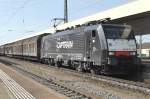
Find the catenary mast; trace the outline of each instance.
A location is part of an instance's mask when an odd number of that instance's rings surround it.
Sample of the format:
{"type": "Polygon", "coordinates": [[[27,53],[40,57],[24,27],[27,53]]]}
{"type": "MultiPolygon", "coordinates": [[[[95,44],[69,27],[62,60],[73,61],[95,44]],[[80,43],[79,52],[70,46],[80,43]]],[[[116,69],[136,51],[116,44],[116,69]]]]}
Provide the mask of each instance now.
{"type": "Polygon", "coordinates": [[[64,23],[67,23],[68,21],[68,0],[64,0],[64,23]]]}

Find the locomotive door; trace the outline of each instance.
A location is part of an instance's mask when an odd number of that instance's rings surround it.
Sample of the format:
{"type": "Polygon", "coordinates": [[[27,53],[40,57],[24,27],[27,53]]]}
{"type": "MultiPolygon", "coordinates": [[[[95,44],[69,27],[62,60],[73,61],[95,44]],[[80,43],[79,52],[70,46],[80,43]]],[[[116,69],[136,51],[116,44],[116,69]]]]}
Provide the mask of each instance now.
{"type": "Polygon", "coordinates": [[[86,38],[86,59],[90,60],[88,61],[93,61],[95,65],[101,65],[102,59],[103,57],[102,56],[103,52],[101,51],[103,51],[101,47],[100,40],[98,33],[98,32],[95,31],[97,30],[91,30],[93,31],[89,31],[85,34],[87,35],[86,38]]]}
{"type": "Polygon", "coordinates": [[[86,34],[86,59],[89,59],[87,60],[91,59],[92,55],[92,40],[91,31],[88,31],[86,34]]]}

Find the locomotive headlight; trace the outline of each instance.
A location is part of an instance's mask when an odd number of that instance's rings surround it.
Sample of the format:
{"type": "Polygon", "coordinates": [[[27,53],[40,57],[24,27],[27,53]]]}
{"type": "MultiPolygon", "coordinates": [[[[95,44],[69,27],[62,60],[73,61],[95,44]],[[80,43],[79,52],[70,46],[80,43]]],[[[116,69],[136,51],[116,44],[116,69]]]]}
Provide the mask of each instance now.
{"type": "Polygon", "coordinates": [[[95,43],[95,40],[93,40],[93,43],[95,43]]]}
{"type": "Polygon", "coordinates": [[[136,55],[136,52],[130,52],[130,55],[136,55]]]}
{"type": "Polygon", "coordinates": [[[109,55],[115,55],[115,53],[113,52],[109,52],[109,55]]]}

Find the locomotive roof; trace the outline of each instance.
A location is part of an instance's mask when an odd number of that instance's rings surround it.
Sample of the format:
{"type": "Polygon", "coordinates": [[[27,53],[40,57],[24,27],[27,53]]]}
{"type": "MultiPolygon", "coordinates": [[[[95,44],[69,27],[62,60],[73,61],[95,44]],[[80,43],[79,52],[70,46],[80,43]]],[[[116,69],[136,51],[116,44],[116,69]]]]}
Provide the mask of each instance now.
{"type": "Polygon", "coordinates": [[[46,36],[43,38],[47,38],[51,36],[51,37],[56,36],[61,36],[62,35],[76,33],[81,32],[87,30],[92,30],[97,29],[100,25],[111,26],[118,26],[116,27],[120,26],[118,27],[123,26],[125,26],[131,28],[131,26],[129,25],[124,25],[120,24],[122,25],[114,24],[107,24],[101,23],[103,24],[98,24],[92,25],[88,24],[90,25],[83,25],[73,28],[68,28],[64,30],[62,30],[53,34],[53,35],[46,36]]]}
{"type": "Polygon", "coordinates": [[[130,28],[132,26],[128,25],[124,24],[125,25],[119,24],[114,24],[100,23],[102,24],[89,25],[91,24],[87,25],[85,25],[81,26],[83,25],[73,28],[68,28],[64,30],[59,30],[61,31],[54,33],[57,34],[61,34],[65,32],[72,32],[79,31],[83,29],[87,29],[86,30],[88,29],[91,30],[92,29],[96,29],[99,25],[110,26],[114,26],[119,27],[123,26],[121,27],[125,26],[130,28]]]}
{"type": "Polygon", "coordinates": [[[88,29],[91,30],[91,29],[95,29],[101,24],[97,24],[97,25],[83,26],[78,27],[64,30],[56,33],[53,35],[57,36],[60,35],[69,34],[77,32],[81,32],[85,30],[85,29],[88,30],[88,29]]]}

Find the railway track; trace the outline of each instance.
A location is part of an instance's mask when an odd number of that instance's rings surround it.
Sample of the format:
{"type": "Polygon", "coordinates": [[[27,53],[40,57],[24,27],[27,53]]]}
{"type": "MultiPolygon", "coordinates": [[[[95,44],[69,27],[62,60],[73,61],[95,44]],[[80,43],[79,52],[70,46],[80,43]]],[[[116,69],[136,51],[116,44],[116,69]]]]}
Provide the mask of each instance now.
{"type": "MultiPolygon", "coordinates": [[[[89,73],[83,73],[76,71],[64,68],[61,68],[62,71],[63,69],[63,71],[74,75],[81,76],[86,79],[94,80],[102,82],[109,85],[119,87],[121,89],[125,89],[133,91],[134,91],[138,92],[137,91],[141,93],[142,92],[143,94],[150,95],[150,85],[139,82],[130,81],[116,78],[109,77],[105,76],[97,75],[93,75],[89,73]]],[[[21,69],[21,71],[25,71],[23,70],[21,68],[17,68],[21,66],[17,66],[20,65],[13,62],[6,62],[8,61],[4,62],[10,66],[14,66],[13,67],[20,70],[21,69]]],[[[46,66],[41,64],[42,65],[42,68],[49,69],[49,68],[53,68],[57,70],[59,68],[55,67],[51,66],[51,67],[46,66]]],[[[49,79],[45,85],[50,84],[51,81],[52,83],[51,79],[49,82],[49,79]]],[[[35,64],[39,64],[41,63],[33,63],[35,64]]],[[[56,84],[56,86],[60,86],[62,85],[58,85],[56,84]]],[[[86,97],[87,99],[90,97],[83,96],[86,97]]],[[[38,75],[32,74],[36,76],[38,75]]],[[[55,85],[55,83],[53,84],[51,85],[55,85]]],[[[28,75],[30,73],[29,71],[28,75]]],[[[36,78],[32,77],[33,78],[35,79],[36,78]]],[[[3,59],[2,61],[4,61],[3,59]]],[[[57,91],[57,88],[56,89],[57,91]]]]}
{"type": "Polygon", "coordinates": [[[51,80],[46,79],[32,73],[22,69],[16,66],[18,64],[11,62],[9,62],[4,60],[0,60],[0,62],[1,62],[6,65],[9,66],[10,66],[16,70],[26,75],[39,82],[43,84],[44,85],[45,85],[50,88],[60,93],[65,95],[71,99],[91,99],[91,98],[85,95],[73,90],[59,84],[51,80]]]}
{"type": "MultiPolygon", "coordinates": [[[[68,72],[75,75],[85,77],[83,78],[91,79],[103,82],[111,85],[120,87],[121,88],[129,89],[134,91],[138,91],[146,94],[150,94],[150,84],[147,84],[140,82],[131,81],[117,78],[105,76],[100,75],[96,75],[89,73],[84,73],[69,69],[64,68],[60,68],[66,72],[68,72]]],[[[53,68],[58,69],[57,67],[51,66],[49,67],[44,67],[47,68],[53,68]]],[[[40,64],[39,62],[38,64],[40,64]]]]}
{"type": "Polygon", "coordinates": [[[65,69],[64,68],[62,69],[66,71],[67,70],[67,72],[74,73],[74,75],[78,75],[81,76],[82,74],[82,77],[89,79],[100,81],[110,85],[116,86],[122,88],[128,89],[130,90],[137,91],[141,92],[145,94],[149,94],[150,96],[150,85],[148,84],[143,83],[139,82],[130,81],[117,78],[108,77],[108,76],[95,75],[88,73],[83,74],[83,73],[72,70],[65,69]]]}

